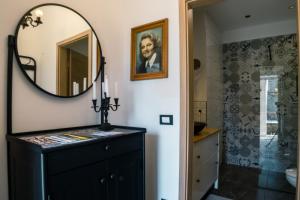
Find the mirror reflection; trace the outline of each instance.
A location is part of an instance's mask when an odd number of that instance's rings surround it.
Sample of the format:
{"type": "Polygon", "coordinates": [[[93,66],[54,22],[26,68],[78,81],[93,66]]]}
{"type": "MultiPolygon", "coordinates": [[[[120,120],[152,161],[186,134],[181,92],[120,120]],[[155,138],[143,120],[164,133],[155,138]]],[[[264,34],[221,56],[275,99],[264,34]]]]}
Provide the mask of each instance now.
{"type": "Polygon", "coordinates": [[[100,70],[100,47],[96,36],[89,24],[79,15],[75,12],[67,8],[57,5],[45,5],[34,9],[27,13],[21,20],[17,34],[17,49],[22,70],[24,70],[29,78],[38,86],[49,93],[59,96],[64,96],[66,97],[78,95],[88,89],[92,84],[100,70]]]}

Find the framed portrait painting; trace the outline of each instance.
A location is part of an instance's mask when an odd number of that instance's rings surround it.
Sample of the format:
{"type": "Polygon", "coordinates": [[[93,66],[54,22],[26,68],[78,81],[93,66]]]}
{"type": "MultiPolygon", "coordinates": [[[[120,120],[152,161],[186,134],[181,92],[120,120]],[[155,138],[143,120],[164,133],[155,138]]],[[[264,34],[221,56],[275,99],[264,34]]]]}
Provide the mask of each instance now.
{"type": "Polygon", "coordinates": [[[131,80],[140,80],[162,78],[168,78],[168,19],[165,19],[157,21],[151,23],[136,27],[132,28],[131,33],[131,80]]]}

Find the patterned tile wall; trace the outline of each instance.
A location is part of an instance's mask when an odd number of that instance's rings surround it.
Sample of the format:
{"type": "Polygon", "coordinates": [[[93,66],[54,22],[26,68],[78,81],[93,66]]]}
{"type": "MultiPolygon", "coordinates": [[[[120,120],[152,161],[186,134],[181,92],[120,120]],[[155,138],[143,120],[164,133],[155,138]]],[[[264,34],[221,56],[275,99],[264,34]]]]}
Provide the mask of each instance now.
{"type": "Polygon", "coordinates": [[[224,85],[224,130],[223,134],[224,140],[224,158],[226,163],[264,169],[277,167],[279,162],[284,165],[275,170],[280,171],[295,164],[296,163],[297,143],[297,130],[298,100],[296,91],[298,66],[297,43],[295,34],[231,43],[223,45],[224,85]],[[278,75],[279,79],[278,95],[278,99],[280,103],[279,110],[283,117],[283,131],[276,136],[270,145],[266,145],[271,141],[262,141],[260,135],[260,75],[278,75]]]}

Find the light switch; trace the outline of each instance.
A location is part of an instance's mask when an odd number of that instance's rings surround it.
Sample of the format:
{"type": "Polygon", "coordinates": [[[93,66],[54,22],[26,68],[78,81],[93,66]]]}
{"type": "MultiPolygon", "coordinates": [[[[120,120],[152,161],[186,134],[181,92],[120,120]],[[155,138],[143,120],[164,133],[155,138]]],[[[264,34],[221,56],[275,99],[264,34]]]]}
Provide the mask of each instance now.
{"type": "Polygon", "coordinates": [[[173,125],[173,115],[160,115],[160,124],[163,125],[173,125]]]}

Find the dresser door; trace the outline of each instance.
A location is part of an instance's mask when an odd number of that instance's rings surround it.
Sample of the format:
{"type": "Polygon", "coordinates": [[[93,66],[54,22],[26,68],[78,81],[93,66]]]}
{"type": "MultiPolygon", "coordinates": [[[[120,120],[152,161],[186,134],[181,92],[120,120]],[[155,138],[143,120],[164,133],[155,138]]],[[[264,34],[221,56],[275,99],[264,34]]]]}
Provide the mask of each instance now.
{"type": "Polygon", "coordinates": [[[48,194],[48,200],[104,200],[108,200],[108,178],[106,172],[106,166],[105,162],[99,163],[93,165],[82,167],[64,172],[54,175],[49,175],[48,186],[49,189],[48,194]]]}
{"type": "Polygon", "coordinates": [[[136,152],[130,153],[123,156],[117,157],[108,161],[108,170],[110,179],[109,190],[109,200],[140,200],[144,199],[143,196],[143,169],[142,154],[140,150],[136,152]]]}

